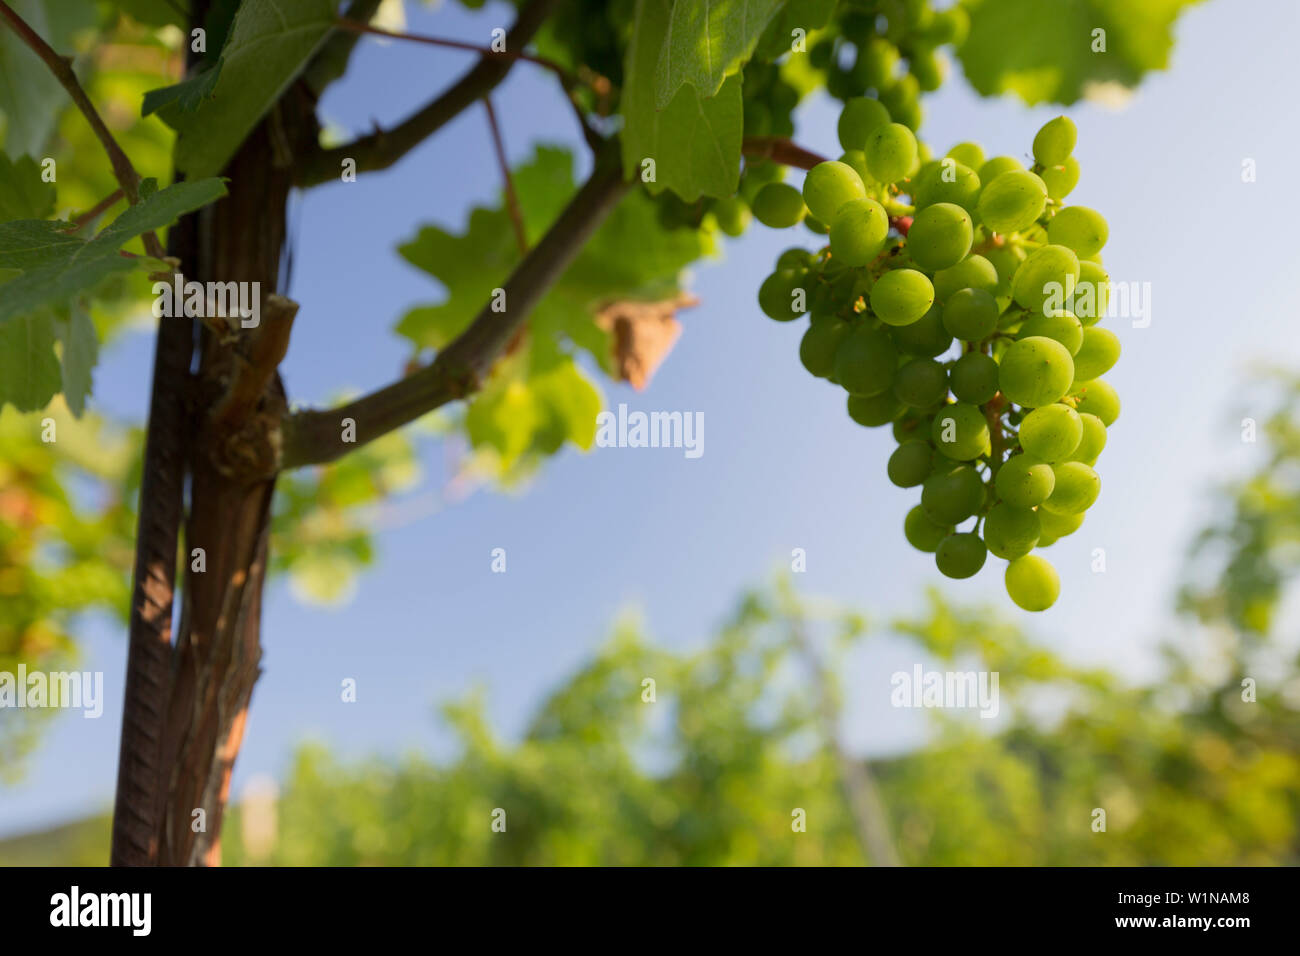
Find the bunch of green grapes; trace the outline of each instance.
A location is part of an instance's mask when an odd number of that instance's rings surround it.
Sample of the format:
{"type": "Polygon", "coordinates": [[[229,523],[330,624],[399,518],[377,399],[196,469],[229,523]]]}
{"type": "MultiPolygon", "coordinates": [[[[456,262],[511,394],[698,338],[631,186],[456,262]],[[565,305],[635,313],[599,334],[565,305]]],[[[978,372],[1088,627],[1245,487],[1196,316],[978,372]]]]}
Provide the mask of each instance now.
{"type": "Polygon", "coordinates": [[[901,488],[920,489],[920,502],[905,515],[904,536],[915,548],[932,553],[942,574],[967,579],[983,569],[989,553],[1006,560],[1005,584],[1012,601],[1028,611],[1046,610],[1059,597],[1059,578],[1053,566],[1035,551],[1077,531],[1101,490],[1095,465],[1121,409],[1115,390],[1101,378],[1119,359],[1117,335],[1098,324],[1106,311],[1109,282],[1099,256],[1109,233],[1105,218],[1091,209],[1062,202],[1078,182],[1074,124],[1064,116],[1049,121],[1034,137],[1032,169],[1008,155],[986,159],[979,145],[962,142],[938,160],[922,160],[923,145],[875,99],[848,101],[837,126],[844,155],[809,169],[801,191],[783,182],[768,182],[753,197],[753,214],[764,225],[781,228],[815,217],[815,233],[827,223],[829,243],[821,250],[788,249],[758,290],[761,310],[779,322],[809,316],[799,355],[808,371],[845,389],[849,416],[864,427],[890,427],[898,444],[887,464],[888,479],[901,488]]]}

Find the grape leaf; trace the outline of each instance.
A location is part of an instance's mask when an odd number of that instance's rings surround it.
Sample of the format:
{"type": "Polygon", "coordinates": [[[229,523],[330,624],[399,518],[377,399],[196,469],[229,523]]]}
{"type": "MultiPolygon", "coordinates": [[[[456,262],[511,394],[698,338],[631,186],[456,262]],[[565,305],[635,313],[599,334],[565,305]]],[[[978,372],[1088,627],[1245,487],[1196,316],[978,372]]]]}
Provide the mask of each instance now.
{"type": "Polygon", "coordinates": [[[710,97],[717,93],[726,78],[737,72],[749,57],[766,27],[782,4],[782,0],[678,0],[672,6],[662,50],[657,61],[655,77],[655,108],[667,107],[684,84],[691,84],[700,97],[710,97]]]}
{"type": "MultiPolygon", "coordinates": [[[[60,111],[71,103],[66,92],[48,68],[6,24],[0,30],[0,112],[4,118],[4,151],[11,156],[26,154],[40,156],[54,128],[60,111]]],[[[71,42],[74,35],[96,24],[95,4],[88,0],[10,0],[10,5],[21,18],[60,54],[72,54],[71,42]]]]}
{"type": "Polygon", "coordinates": [[[43,310],[0,323],[0,404],[11,403],[20,411],[32,411],[44,408],[61,387],[60,367],[54,351],[55,336],[53,316],[48,312],[43,310]]]}
{"type": "Polygon", "coordinates": [[[67,223],[47,220],[22,220],[0,223],[0,269],[19,269],[22,273],[0,287],[0,324],[53,302],[65,301],[97,284],[107,276],[135,268],[136,262],[117,254],[125,243],[147,231],[162,228],[182,215],[208,204],[226,193],[223,180],[213,179],[180,182],[157,192],[128,209],[88,242],[66,233],[67,223]]]}
{"type": "Polygon", "coordinates": [[[86,310],[74,301],[66,318],[56,323],[56,331],[62,347],[61,359],[62,369],[61,379],[63,396],[74,416],[80,417],[85,409],[85,402],[92,389],[92,370],[97,361],[99,344],[95,328],[86,310]]]}
{"type": "Polygon", "coordinates": [[[29,156],[20,156],[13,160],[0,152],[0,221],[19,219],[43,219],[53,214],[56,200],[56,186],[43,181],[39,164],[29,156]]]}
{"type": "MultiPolygon", "coordinates": [[[[216,67],[221,71],[209,96],[188,113],[181,106],[192,99],[193,89],[173,95],[172,101],[159,107],[159,116],[178,132],[174,162],[192,178],[214,175],[223,168],[252,129],[304,67],[334,26],[336,4],[331,0],[299,0],[293,4],[245,2],[240,5],[216,67]]],[[[156,105],[165,91],[151,91],[156,94],[149,102],[156,105]]]]}
{"type": "Polygon", "coordinates": [[[654,160],[655,177],[645,185],[653,194],[669,188],[689,202],[703,195],[722,197],[734,194],[739,176],[743,115],[740,74],[729,76],[711,99],[702,99],[694,86],[683,84],[663,110],[656,110],[656,67],[668,28],[669,0],[638,0],[632,40],[628,47],[621,110],[625,124],[622,139],[623,162],[626,174],[644,176],[648,160],[654,160]]]}
{"type": "Polygon", "coordinates": [[[179,83],[146,92],[143,101],[141,115],[147,116],[173,104],[175,109],[183,113],[195,112],[205,100],[211,97],[222,69],[222,64],[219,60],[217,64],[179,83]]]}
{"type": "Polygon", "coordinates": [[[971,19],[969,35],[957,53],[969,81],[980,94],[990,96],[1013,92],[1030,105],[1048,101],[1069,105],[1082,97],[1100,99],[1136,85],[1147,71],[1166,68],[1172,43],[1172,26],[1182,10],[1199,0],[1075,0],[1047,5],[1037,0],[963,0],[971,19]],[[1105,51],[1094,52],[1095,30],[1104,30],[1105,51]]]}

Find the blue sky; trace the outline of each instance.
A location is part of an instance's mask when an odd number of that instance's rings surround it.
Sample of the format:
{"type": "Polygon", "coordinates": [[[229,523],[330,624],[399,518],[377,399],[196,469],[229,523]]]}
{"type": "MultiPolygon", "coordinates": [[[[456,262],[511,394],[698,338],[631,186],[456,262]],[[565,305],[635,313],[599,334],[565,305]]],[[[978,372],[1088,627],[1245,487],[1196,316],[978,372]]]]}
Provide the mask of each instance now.
{"type": "MultiPolygon", "coordinates": [[[[838,390],[805,374],[796,357],[801,328],[773,323],[758,312],[754,292],[779,251],[808,234],[752,229],[690,278],[701,305],[683,314],[685,333],[645,393],[605,384],[607,405],[705,414],[705,455],[690,461],[679,450],[616,449],[560,453],[522,496],[487,492],[377,536],[379,558],[350,604],[336,610],[304,607],[279,583],[269,593],[264,620],[264,675],[257,686],[233,792],[255,774],[281,774],[297,741],[323,738],[343,754],[445,752],[449,739],[434,717],[434,704],[484,686],[497,728],[516,734],[543,695],[602,643],[621,610],[638,607],[655,639],[671,646],[694,644],[711,633],[744,588],[765,583],[798,546],[809,556],[799,588],[863,608],[878,620],[920,606],[925,586],[939,584],[956,600],[989,601],[1028,624],[1050,647],[1139,676],[1152,671],[1156,641],[1171,637],[1170,598],[1186,543],[1210,511],[1213,484],[1253,461],[1236,425],[1242,414],[1267,412],[1239,404],[1255,360],[1300,365],[1293,320],[1300,308],[1297,289],[1295,160],[1300,140],[1280,98],[1299,87],[1296,5],[1286,0],[1215,0],[1189,10],[1179,22],[1171,70],[1149,76],[1124,110],[1074,106],[1083,179],[1069,200],[1099,209],[1111,224],[1105,259],[1112,278],[1152,284],[1152,323],[1145,329],[1114,318],[1125,354],[1109,376],[1125,403],[1100,464],[1103,492],[1082,530],[1049,550],[1063,580],[1062,598],[1046,615],[1023,615],[1004,597],[999,560],[968,582],[948,582],[901,538],[902,518],[917,496],[889,485],[884,471],[892,440],[849,421],[838,390]],[[358,680],[358,703],[339,702],[340,680],[358,680]],[[509,572],[490,573],[490,554],[506,548],[509,572]],[[1107,572],[1091,573],[1092,550],[1106,549],[1107,572]],[[1244,184],[1240,167],[1255,159],[1258,181],[1244,184]]],[[[302,305],[283,375],[295,401],[322,404],[342,388],[371,389],[394,378],[408,353],[390,328],[410,305],[435,297],[430,280],[401,261],[393,248],[426,222],[459,229],[472,204],[493,202],[500,186],[483,110],[471,108],[392,170],[313,190],[296,205],[293,295],[302,305]]],[[[109,699],[101,720],[57,716],[21,783],[0,790],[0,834],[44,825],[109,805],[114,784],[125,641],[118,629],[92,620],[85,628],[85,668],[103,671],[109,699]]],[[[366,40],[345,80],[322,103],[326,116],[354,132],[397,121],[469,66],[468,53],[366,40]]],[[[956,69],[941,91],[928,97],[922,135],[939,151],[968,138],[996,153],[1027,154],[1035,129],[1060,110],[977,98],[956,69]]],[[[888,706],[888,676],[915,656],[886,640],[848,672],[851,741],[862,750],[890,751],[920,739],[924,717],[888,706]]],[[[583,149],[569,110],[551,76],[522,63],[494,97],[511,159],[523,160],[539,140],[583,149]]],[[[97,374],[97,400],[108,410],[140,420],[147,404],[151,339],[141,332],[112,347],[97,374]]],[[[448,3],[434,10],[408,4],[411,29],[478,40],[510,18],[499,2],[474,15],[448,3]]],[[[836,154],[834,104],[815,98],[799,113],[799,142],[825,154],[836,154]]],[[[444,478],[441,450],[426,443],[422,454],[430,481],[444,478]]]]}

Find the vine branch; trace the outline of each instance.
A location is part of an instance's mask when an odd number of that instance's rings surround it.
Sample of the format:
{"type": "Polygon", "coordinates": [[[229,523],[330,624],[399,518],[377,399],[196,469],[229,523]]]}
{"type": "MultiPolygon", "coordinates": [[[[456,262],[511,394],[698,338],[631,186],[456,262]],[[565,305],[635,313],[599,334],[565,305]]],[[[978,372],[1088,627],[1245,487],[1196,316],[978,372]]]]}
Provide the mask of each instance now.
{"type": "Polygon", "coordinates": [[[474,43],[429,35],[390,31],[341,16],[337,21],[337,26],[349,31],[474,52],[478,52],[482,57],[492,57],[511,60],[521,60],[541,66],[574,83],[579,82],[565,67],[553,60],[521,50],[495,50],[490,47],[474,43]]]}
{"type": "Polygon", "coordinates": [[[436,356],[429,365],[369,395],[330,410],[301,411],[288,416],[284,423],[282,469],[331,462],[443,405],[475,392],[541,297],[566,268],[630,186],[622,177],[618,143],[613,140],[597,158],[596,168],[543,237],[520,262],[503,285],[506,312],[497,312],[486,304],[466,330],[436,356]],[[356,441],[343,441],[343,420],[352,420],[356,441]]]}
{"type": "MultiPolygon", "coordinates": [[[[482,97],[493,90],[506,76],[519,58],[513,55],[487,52],[481,55],[478,63],[450,88],[393,128],[374,132],[337,147],[317,150],[303,156],[295,171],[295,184],[304,187],[326,182],[338,176],[344,159],[354,159],[358,173],[388,168],[482,97]]],[[[506,50],[521,50],[528,44],[560,0],[529,0],[520,9],[515,22],[506,36],[506,50]]]]}

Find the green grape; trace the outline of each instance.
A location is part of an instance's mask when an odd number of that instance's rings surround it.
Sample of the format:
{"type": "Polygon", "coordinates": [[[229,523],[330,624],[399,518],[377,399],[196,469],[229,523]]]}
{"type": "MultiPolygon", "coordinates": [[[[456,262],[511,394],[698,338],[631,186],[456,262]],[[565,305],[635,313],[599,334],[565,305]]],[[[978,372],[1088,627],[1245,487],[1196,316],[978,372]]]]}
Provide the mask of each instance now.
{"type": "Polygon", "coordinates": [[[915,51],[909,58],[909,67],[912,76],[916,78],[920,90],[926,92],[937,90],[942,84],[945,73],[945,63],[936,55],[934,49],[924,48],[915,51]]]}
{"type": "Polygon", "coordinates": [[[934,292],[932,283],[923,273],[910,269],[897,269],[885,273],[876,281],[871,290],[869,300],[872,311],[882,322],[892,326],[902,326],[910,324],[922,318],[934,302],[934,292]]]}
{"type": "Polygon", "coordinates": [[[853,199],[842,205],[832,222],[830,233],[831,255],[846,266],[859,267],[868,264],[884,248],[889,229],[889,217],[883,207],[872,198],[853,199]]]}
{"type": "Polygon", "coordinates": [[[988,160],[978,167],[977,172],[982,183],[987,184],[1002,173],[1012,171],[1025,171],[1023,164],[1016,158],[1008,156],[998,156],[988,160]]]}
{"type": "Polygon", "coordinates": [[[1066,515],[1040,508],[1037,512],[1043,532],[1050,535],[1054,539],[1065,537],[1074,532],[1082,525],[1085,517],[1084,513],[1070,514],[1066,515]]]}
{"type": "Polygon", "coordinates": [[[938,271],[932,279],[937,299],[942,302],[950,298],[955,292],[965,288],[981,289],[992,295],[996,293],[999,283],[998,272],[988,258],[974,253],[952,267],[938,271]]]}
{"type": "Polygon", "coordinates": [[[848,414],[853,421],[864,427],[878,427],[895,421],[905,408],[893,395],[889,390],[876,395],[866,396],[850,394],[847,401],[848,414]]]}
{"type": "Polygon", "coordinates": [[[895,441],[900,444],[912,440],[922,440],[928,443],[932,431],[933,415],[920,415],[910,410],[894,421],[891,430],[895,441]]]}
{"type": "Polygon", "coordinates": [[[887,464],[887,474],[891,482],[898,487],[905,488],[921,485],[931,474],[933,467],[934,451],[926,441],[910,440],[902,443],[891,455],[887,464]]]}
{"type": "Polygon", "coordinates": [[[946,155],[972,170],[977,170],[984,165],[985,157],[983,150],[979,145],[972,142],[964,142],[956,145],[950,149],[946,155]]]}
{"type": "Polygon", "coordinates": [[[763,186],[754,198],[752,209],[755,217],[764,225],[773,228],[786,228],[796,225],[805,215],[804,201],[798,189],[788,184],[780,182],[771,182],[763,186]]]}
{"type": "Polygon", "coordinates": [[[1047,167],[1062,165],[1072,153],[1077,141],[1077,130],[1074,123],[1067,116],[1058,116],[1047,123],[1038,131],[1033,140],[1033,155],[1038,163],[1047,167]]]}
{"type": "Polygon", "coordinates": [[[847,100],[837,123],[837,132],[840,144],[844,150],[863,150],[868,136],[874,129],[891,121],[888,111],[878,100],[866,97],[855,97],[847,100]]]}
{"type": "Polygon", "coordinates": [[[969,214],[960,206],[952,203],[942,202],[928,206],[917,213],[908,232],[907,248],[912,257],[922,268],[931,271],[952,267],[962,261],[969,252],[973,241],[973,225],[969,214]]]}
{"type": "Polygon", "coordinates": [[[886,184],[894,183],[906,177],[911,171],[918,158],[916,138],[911,129],[900,123],[881,124],[870,132],[864,148],[868,169],[875,181],[886,184]]]}
{"type": "Polygon", "coordinates": [[[1055,484],[1052,493],[1043,503],[1042,508],[1050,511],[1065,514],[1082,514],[1095,503],[1100,491],[1100,479],[1096,472],[1089,466],[1081,462],[1070,461],[1054,465],[1055,484]]]}
{"type": "Polygon", "coordinates": [[[938,525],[929,517],[921,506],[917,505],[907,513],[904,523],[904,534],[907,541],[918,550],[933,554],[942,540],[954,531],[952,527],[938,525]]]}
{"type": "Polygon", "coordinates": [[[1101,420],[1104,426],[1108,428],[1116,421],[1120,413],[1120,400],[1114,388],[1100,378],[1076,383],[1071,388],[1071,394],[1077,396],[1075,407],[1079,412],[1092,414],[1101,420]]]}
{"type": "Polygon", "coordinates": [[[893,385],[894,393],[898,399],[907,405],[916,408],[930,408],[942,401],[947,396],[947,374],[943,365],[929,358],[915,358],[905,364],[897,370],[893,385]]]}
{"type": "Polygon", "coordinates": [[[989,182],[981,175],[981,182],[987,183],[981,191],[977,205],[977,212],[984,225],[995,232],[1007,234],[1024,229],[1033,224],[1042,213],[1046,202],[1046,187],[1037,175],[1025,171],[1008,171],[999,174],[989,182]]]}
{"type": "Polygon", "coordinates": [[[1031,337],[1013,342],[1003,355],[1000,363],[999,376],[1000,391],[1013,403],[1032,408],[1050,405],[1060,400],[1069,389],[1074,377],[1073,361],[1067,349],[1055,340],[1042,337],[1031,337]]]}
{"type": "Polygon", "coordinates": [[[960,206],[969,212],[976,209],[980,185],[978,175],[967,166],[957,163],[949,158],[922,169],[914,182],[912,190],[916,208],[921,209],[940,203],[950,203],[960,206]]]}
{"type": "Polygon", "coordinates": [[[1082,429],[1082,439],[1068,460],[1081,462],[1085,464],[1092,465],[1096,462],[1105,446],[1107,439],[1106,425],[1096,416],[1087,412],[1080,414],[1082,429]]]}
{"type": "Polygon", "coordinates": [[[812,268],[816,263],[816,256],[807,250],[799,247],[790,247],[783,251],[776,260],[776,271],[787,270],[806,270],[812,268]]]}
{"type": "Polygon", "coordinates": [[[1081,345],[1074,357],[1076,377],[1082,380],[1095,379],[1110,370],[1117,363],[1121,350],[1120,341],[1116,335],[1108,329],[1093,326],[1083,330],[1081,345]]]}
{"type": "Polygon", "coordinates": [[[752,217],[751,209],[743,200],[737,197],[729,197],[718,200],[714,205],[712,211],[720,229],[727,235],[733,237],[740,236],[746,229],[752,217]]]}
{"type": "Polygon", "coordinates": [[[799,357],[805,368],[815,377],[828,378],[833,372],[836,353],[843,340],[851,333],[851,326],[846,322],[836,317],[819,317],[813,319],[801,340],[799,350],[799,357]]]}
{"type": "Polygon", "coordinates": [[[936,468],[923,484],[921,503],[928,516],[938,524],[954,525],[973,515],[980,507],[984,499],[984,486],[978,471],[972,466],[953,463],[946,463],[936,468]]]}
{"type": "Polygon", "coordinates": [[[881,100],[896,122],[914,131],[921,125],[922,112],[919,100],[919,85],[914,77],[905,74],[891,85],[879,91],[881,100]]]}
{"type": "Polygon", "coordinates": [[[1080,279],[1076,284],[1072,301],[1072,309],[1084,326],[1092,326],[1104,316],[1108,308],[1109,277],[1101,265],[1090,261],[1080,261],[1080,279]]]}
{"type": "Polygon", "coordinates": [[[889,86],[893,79],[899,60],[899,53],[896,45],[877,35],[871,35],[859,49],[855,69],[866,86],[879,90],[889,86]]]}
{"type": "Polygon", "coordinates": [[[1064,461],[1074,452],[1082,438],[1082,423],[1079,414],[1067,404],[1055,403],[1036,408],[1026,415],[1020,425],[1019,440],[1022,449],[1028,454],[1044,462],[1064,461]]]}
{"type": "Polygon", "coordinates": [[[849,165],[836,161],[824,161],[813,167],[805,178],[802,195],[807,208],[821,224],[832,222],[840,207],[849,200],[866,198],[866,191],[862,179],[849,165]]]}
{"type": "Polygon", "coordinates": [[[961,579],[972,577],[981,570],[987,559],[987,548],[978,534],[966,532],[952,534],[944,538],[939,544],[936,551],[936,565],[942,574],[950,578],[961,579]]]}
{"type": "Polygon", "coordinates": [[[1039,174],[1047,187],[1049,197],[1058,202],[1062,200],[1076,187],[1080,177],[1080,168],[1077,160],[1071,155],[1062,166],[1050,166],[1043,169],[1039,174]]]}
{"type": "Polygon", "coordinates": [[[803,223],[807,229],[817,235],[828,235],[829,231],[829,226],[821,220],[809,214],[804,217],[803,223]]]}
{"type": "Polygon", "coordinates": [[[890,327],[890,334],[901,351],[907,354],[933,358],[946,352],[951,346],[953,339],[944,326],[941,307],[936,301],[919,320],[908,325],[890,327]]]}
{"type": "Polygon", "coordinates": [[[1092,209],[1081,206],[1071,206],[1061,210],[1049,221],[1047,229],[1049,242],[1071,248],[1081,259],[1100,253],[1108,238],[1108,226],[1105,218],[1092,209]]]}
{"type": "Polygon", "coordinates": [[[859,176],[865,185],[869,185],[872,181],[866,164],[865,155],[861,150],[847,150],[837,160],[851,167],[859,176]]]}
{"type": "Polygon", "coordinates": [[[1042,531],[1038,512],[1029,508],[1015,506],[1004,501],[993,506],[984,520],[983,533],[988,550],[997,557],[1012,560],[1032,551],[1042,531]]]}
{"type": "Polygon", "coordinates": [[[956,461],[968,461],[990,452],[990,438],[988,422],[979,407],[966,403],[949,404],[935,415],[931,429],[931,437],[936,447],[946,456],[956,461]]]}
{"type": "Polygon", "coordinates": [[[981,341],[997,328],[999,313],[997,302],[990,293],[982,289],[967,288],[960,290],[949,297],[944,306],[943,319],[945,329],[956,338],[971,342],[981,341]]]}
{"type": "Polygon", "coordinates": [[[806,297],[804,286],[808,280],[805,273],[791,270],[780,270],[769,275],[760,286],[758,296],[760,307],[765,314],[778,321],[790,321],[803,314],[806,308],[801,308],[806,297]]]}
{"type": "Polygon", "coordinates": [[[968,352],[960,357],[952,366],[949,372],[949,384],[955,398],[962,402],[980,406],[992,399],[998,391],[998,364],[994,359],[980,352],[968,352]]]}
{"type": "Polygon", "coordinates": [[[1051,466],[1030,454],[1019,454],[1007,459],[998,470],[995,485],[998,496],[1008,504],[1021,509],[1034,508],[1047,499],[1054,487],[1055,477],[1051,466]]]}
{"type": "MultiPolygon", "coordinates": [[[[1084,329],[1079,320],[1069,311],[1063,309],[1051,315],[1032,314],[1024,320],[1017,334],[1018,338],[1024,338],[1037,336],[1049,338],[1059,342],[1074,356],[1079,352],[1084,339],[1084,329]]],[[[1075,365],[1077,375],[1078,362],[1076,357],[1075,365]]]]}
{"type": "Polygon", "coordinates": [[[1015,604],[1027,611],[1039,612],[1049,609],[1059,597],[1060,587],[1059,576],[1050,562],[1038,555],[1025,555],[1009,562],[1005,574],[1005,584],[1008,594],[1015,604]]]}
{"type": "Polygon", "coordinates": [[[998,276],[997,295],[1009,297],[1014,276],[1025,259],[1025,252],[1017,246],[1006,245],[986,251],[985,256],[994,267],[998,276]]]}
{"type": "Polygon", "coordinates": [[[1013,296],[1016,302],[1029,311],[1050,314],[1064,307],[1075,288],[1081,269],[1078,258],[1073,251],[1064,246],[1049,244],[1032,252],[1016,271],[1012,285],[1013,296]]]}
{"type": "Polygon", "coordinates": [[[851,333],[841,344],[835,358],[834,375],[837,382],[853,395],[873,396],[889,390],[892,385],[898,358],[897,350],[892,341],[885,333],[865,327],[860,327],[851,333]]]}
{"type": "Polygon", "coordinates": [[[963,43],[969,31],[969,14],[963,7],[955,6],[944,10],[936,11],[934,24],[931,30],[931,37],[936,44],[952,44],[957,47],[963,43]]]}

